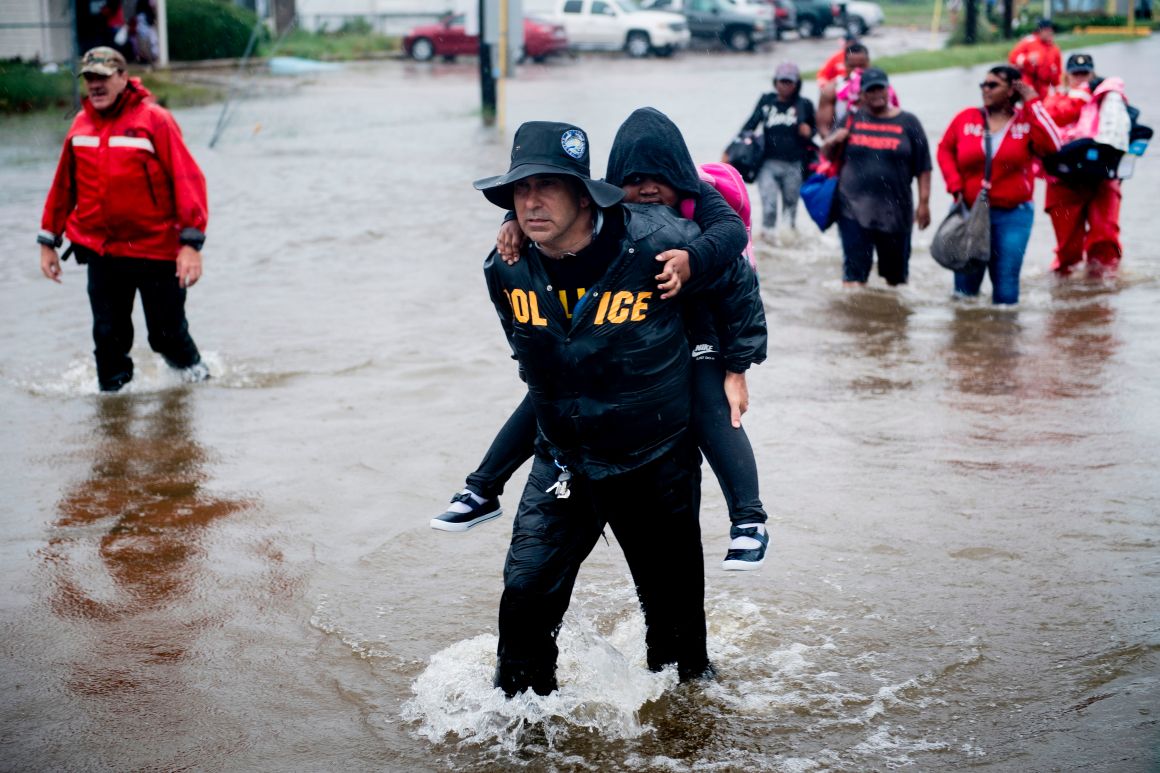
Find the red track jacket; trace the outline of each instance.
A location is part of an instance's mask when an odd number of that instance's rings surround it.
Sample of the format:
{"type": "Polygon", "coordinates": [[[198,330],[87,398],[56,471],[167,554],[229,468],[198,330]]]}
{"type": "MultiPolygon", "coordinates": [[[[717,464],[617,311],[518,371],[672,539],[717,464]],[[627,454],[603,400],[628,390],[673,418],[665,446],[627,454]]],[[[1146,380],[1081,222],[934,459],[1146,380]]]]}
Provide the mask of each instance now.
{"type": "MultiPolygon", "coordinates": [[[[992,136],[993,148],[991,199],[992,206],[1007,209],[1031,200],[1033,192],[1032,160],[1058,151],[1061,146],[1061,132],[1038,99],[1017,108],[1000,142],[995,146],[996,136],[992,136]]],[[[983,143],[983,114],[981,108],[965,108],[951,122],[938,146],[937,159],[949,193],[963,192],[967,205],[972,205],[982,187],[985,158],[983,143]]]]}
{"type": "Polygon", "coordinates": [[[1045,99],[1051,88],[1060,85],[1063,69],[1060,48],[1053,43],[1046,43],[1034,34],[1029,34],[1019,41],[1009,54],[1009,62],[1021,71],[1025,80],[1037,91],[1041,99],[1045,99]]]}
{"type": "Polygon", "coordinates": [[[42,235],[56,240],[63,232],[74,243],[104,255],[174,260],[183,242],[200,245],[207,223],[207,194],[204,176],[184,143],[178,126],[170,113],[155,103],[137,78],[131,78],[118,109],[112,114],[98,113],[86,98],[68,133],[42,218],[42,235]]]}

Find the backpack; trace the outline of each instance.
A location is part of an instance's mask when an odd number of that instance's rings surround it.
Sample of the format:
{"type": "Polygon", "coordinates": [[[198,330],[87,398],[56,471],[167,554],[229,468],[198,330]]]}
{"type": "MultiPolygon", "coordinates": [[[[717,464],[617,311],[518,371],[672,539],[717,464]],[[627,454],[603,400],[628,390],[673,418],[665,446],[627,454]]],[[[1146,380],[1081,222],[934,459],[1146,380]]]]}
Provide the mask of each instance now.
{"type": "MultiPolygon", "coordinates": [[[[731,164],[721,163],[705,163],[698,168],[700,179],[714,187],[743,221],[747,234],[751,236],[751,204],[745,181],[737,168],[731,164]]],[[[692,219],[694,208],[694,200],[687,199],[681,202],[681,215],[687,219],[692,219]]],[[[756,263],[752,249],[751,237],[743,253],[751,265],[756,269],[756,263]]]]}

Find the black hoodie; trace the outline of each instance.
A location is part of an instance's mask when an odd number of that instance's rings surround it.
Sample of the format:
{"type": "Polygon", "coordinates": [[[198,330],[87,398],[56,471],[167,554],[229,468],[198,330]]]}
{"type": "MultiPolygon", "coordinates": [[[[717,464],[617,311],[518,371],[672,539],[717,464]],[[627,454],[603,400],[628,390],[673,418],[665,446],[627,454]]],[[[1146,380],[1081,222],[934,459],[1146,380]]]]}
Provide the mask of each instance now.
{"type": "Polygon", "coordinates": [[[606,177],[607,182],[620,187],[630,175],[639,174],[665,179],[682,197],[695,199],[694,219],[703,233],[684,248],[690,253],[691,282],[713,281],[717,289],[694,300],[685,298],[685,316],[691,345],[707,344],[722,352],[727,369],[742,373],[752,364],[764,361],[766,354],[766,322],[756,274],[741,254],[748,243],[748,234],[739,216],[712,185],[701,180],[679,128],[666,116],[653,107],[636,109],[619,128],[611,148],[606,177]],[[747,309],[749,314],[741,315],[740,309],[747,309]]]}
{"type": "Polygon", "coordinates": [[[679,128],[666,116],[654,108],[638,108],[626,119],[617,132],[610,153],[605,181],[613,185],[623,186],[625,179],[634,174],[646,175],[663,179],[683,197],[696,200],[693,219],[701,228],[702,234],[688,244],[691,274],[695,277],[701,273],[721,271],[735,261],[748,244],[748,235],[740,218],[713,186],[702,181],[679,128]]]}

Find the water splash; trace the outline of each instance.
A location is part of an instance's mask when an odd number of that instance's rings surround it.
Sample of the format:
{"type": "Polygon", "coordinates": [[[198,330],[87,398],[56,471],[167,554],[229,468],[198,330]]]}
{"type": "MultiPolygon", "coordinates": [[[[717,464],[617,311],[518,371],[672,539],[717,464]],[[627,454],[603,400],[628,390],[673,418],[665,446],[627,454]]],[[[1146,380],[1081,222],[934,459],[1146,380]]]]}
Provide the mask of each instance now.
{"type": "Polygon", "coordinates": [[[545,697],[527,691],[509,700],[492,684],[497,638],[489,633],[456,643],[436,654],[412,686],[414,697],[403,705],[402,719],[418,724],[414,733],[434,743],[457,738],[461,744],[487,745],[515,754],[532,734],[551,748],[578,733],[595,732],[605,739],[634,739],[648,732],[650,728],[639,720],[639,710],[677,684],[675,670],[653,673],[612,645],[610,638],[602,637],[587,622],[570,614],[559,637],[560,657],[558,664],[559,690],[545,697]]]}

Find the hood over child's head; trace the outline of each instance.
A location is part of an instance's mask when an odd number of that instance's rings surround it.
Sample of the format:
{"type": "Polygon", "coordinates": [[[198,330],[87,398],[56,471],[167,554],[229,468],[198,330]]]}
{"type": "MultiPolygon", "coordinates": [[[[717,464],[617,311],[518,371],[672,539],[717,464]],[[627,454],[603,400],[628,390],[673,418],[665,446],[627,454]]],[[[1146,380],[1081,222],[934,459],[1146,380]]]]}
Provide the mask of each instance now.
{"type": "Polygon", "coordinates": [[[664,180],[685,197],[696,197],[700,184],[700,177],[680,130],[668,117],[655,108],[645,107],[634,111],[619,128],[610,151],[606,179],[611,185],[622,186],[630,175],[644,175],[664,180]]]}

